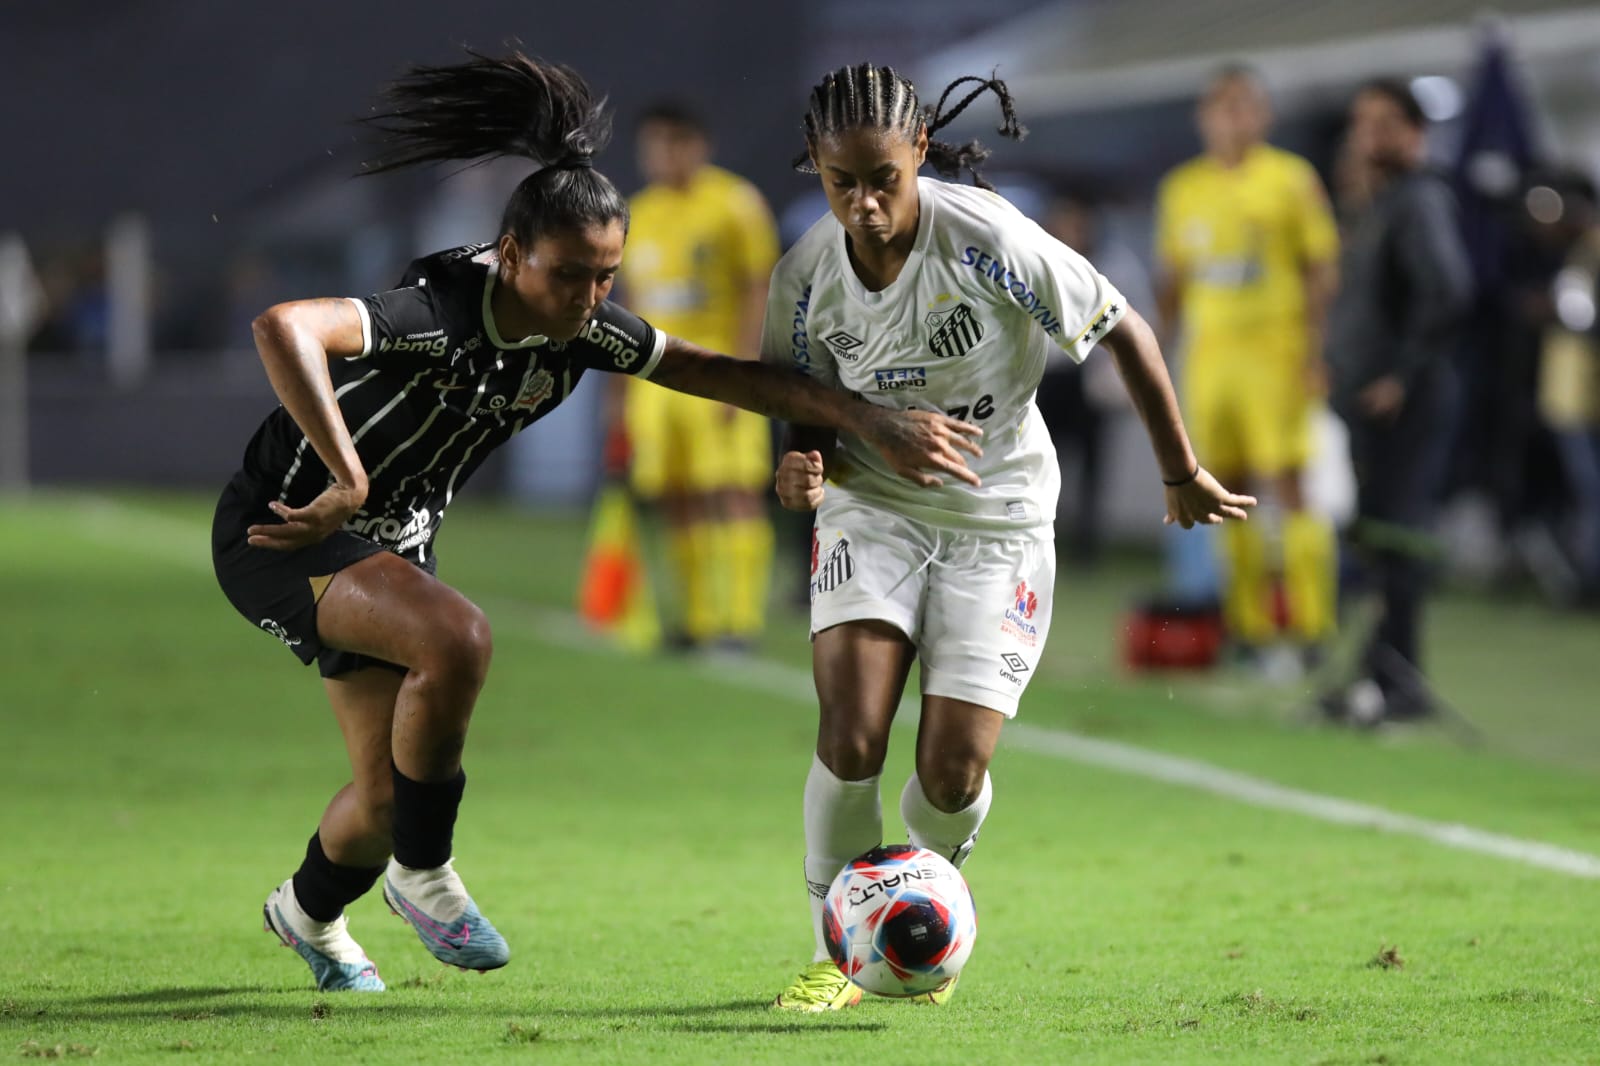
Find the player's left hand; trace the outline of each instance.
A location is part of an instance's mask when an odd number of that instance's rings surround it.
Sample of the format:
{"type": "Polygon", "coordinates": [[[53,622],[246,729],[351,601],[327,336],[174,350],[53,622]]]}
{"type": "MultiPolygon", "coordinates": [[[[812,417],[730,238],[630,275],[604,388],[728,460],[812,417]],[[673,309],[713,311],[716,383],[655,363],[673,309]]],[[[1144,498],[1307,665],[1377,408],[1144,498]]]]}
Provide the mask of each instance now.
{"type": "Polygon", "coordinates": [[[1324,398],[1328,395],[1330,381],[1328,367],[1326,361],[1319,356],[1313,356],[1308,358],[1304,368],[1304,386],[1311,397],[1324,398]]]}
{"type": "Polygon", "coordinates": [[[984,433],[980,426],[952,418],[941,412],[893,409],[869,405],[870,418],[859,434],[888,461],[896,474],[924,487],[940,486],[945,482],[939,475],[944,474],[976,487],[982,485],[978,475],[968,467],[962,451],[979,458],[983,453],[978,441],[984,433]]]}
{"type": "Polygon", "coordinates": [[[1390,374],[1377,378],[1364,387],[1358,395],[1358,401],[1363,412],[1374,419],[1391,420],[1398,414],[1405,400],[1406,390],[1404,382],[1399,376],[1390,374]]]}
{"type": "Polygon", "coordinates": [[[1247,507],[1254,507],[1258,501],[1252,496],[1233,494],[1226,489],[1204,468],[1200,467],[1195,478],[1181,485],[1166,487],[1167,514],[1164,519],[1164,524],[1177,524],[1186,530],[1197,524],[1217,525],[1230,518],[1241,521],[1248,521],[1247,507]]]}
{"type": "Polygon", "coordinates": [[[292,551],[318,543],[339,529],[364,503],[365,493],[335,482],[304,507],[293,509],[278,501],[271,501],[267,506],[284,521],[280,524],[258,524],[247,528],[247,542],[250,546],[282,551],[292,551]]]}

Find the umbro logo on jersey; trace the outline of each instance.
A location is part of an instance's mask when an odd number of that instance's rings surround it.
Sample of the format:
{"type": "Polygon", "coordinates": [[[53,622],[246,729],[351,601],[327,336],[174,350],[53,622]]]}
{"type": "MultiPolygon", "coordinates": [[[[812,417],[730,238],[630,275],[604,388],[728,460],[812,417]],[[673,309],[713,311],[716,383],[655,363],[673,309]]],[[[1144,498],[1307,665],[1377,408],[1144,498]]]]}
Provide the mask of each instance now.
{"type": "Polygon", "coordinates": [[[950,310],[931,313],[924,320],[930,331],[929,346],[937,358],[956,358],[964,355],[981,340],[984,335],[982,325],[969,305],[963,303],[950,310]]]}
{"type": "Polygon", "coordinates": [[[858,350],[865,342],[861,339],[856,337],[840,329],[824,339],[825,343],[834,351],[838,358],[847,361],[854,361],[859,358],[860,354],[858,350]]]}
{"type": "Polygon", "coordinates": [[[910,367],[876,371],[874,375],[876,386],[879,391],[896,391],[910,389],[924,389],[927,385],[927,369],[922,367],[910,367]]]}

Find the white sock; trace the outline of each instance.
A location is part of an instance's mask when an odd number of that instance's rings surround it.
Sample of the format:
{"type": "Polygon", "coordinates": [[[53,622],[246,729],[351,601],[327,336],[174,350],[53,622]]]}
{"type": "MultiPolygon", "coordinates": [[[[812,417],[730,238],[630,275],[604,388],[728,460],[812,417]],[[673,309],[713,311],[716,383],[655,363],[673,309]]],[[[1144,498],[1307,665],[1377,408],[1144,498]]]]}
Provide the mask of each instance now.
{"type": "Polygon", "coordinates": [[[946,812],[937,808],[928,800],[916,774],[910,775],[901,797],[901,812],[911,844],[932,851],[948,859],[959,869],[975,845],[978,832],[989,811],[992,799],[992,785],[987,771],[979,795],[970,805],[956,812],[946,812]]]}
{"type": "Polygon", "coordinates": [[[283,884],[275,895],[279,911],[294,933],[319,951],[341,963],[361,963],[367,961],[364,950],[349,935],[347,928],[347,917],[342,914],[331,922],[318,921],[305,913],[295,895],[292,878],[283,884]]]}
{"type": "Polygon", "coordinates": [[[391,857],[386,870],[386,877],[405,898],[434,920],[446,924],[459,920],[465,912],[471,901],[458,874],[453,869],[453,858],[443,866],[427,869],[415,869],[403,866],[391,857]]]}
{"type": "Polygon", "coordinates": [[[882,842],[882,817],[878,774],[863,781],[850,782],[839,779],[815,754],[804,790],[804,814],[806,849],[804,868],[809,892],[815,942],[814,962],[828,958],[823,936],[823,904],[830,883],[847,862],[882,842]]]}

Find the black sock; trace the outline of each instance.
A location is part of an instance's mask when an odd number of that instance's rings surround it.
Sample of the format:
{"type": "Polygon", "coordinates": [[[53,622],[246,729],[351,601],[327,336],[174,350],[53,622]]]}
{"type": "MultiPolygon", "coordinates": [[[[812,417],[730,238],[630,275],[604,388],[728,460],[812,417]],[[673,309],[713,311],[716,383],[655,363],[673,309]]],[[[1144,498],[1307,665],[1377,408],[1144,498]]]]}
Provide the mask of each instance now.
{"type": "Polygon", "coordinates": [[[293,877],[294,894],[301,908],[313,920],[327,922],[338,918],[346,905],[363,895],[371,888],[385,867],[362,868],[334,864],[326,855],[322,847],[319,834],[314,834],[308,843],[305,858],[293,877]]]}
{"type": "Polygon", "coordinates": [[[427,869],[443,866],[451,857],[453,830],[466,781],[464,771],[459,770],[452,778],[438,782],[421,782],[408,778],[396,766],[393,770],[393,855],[400,865],[415,869],[427,869]]]}

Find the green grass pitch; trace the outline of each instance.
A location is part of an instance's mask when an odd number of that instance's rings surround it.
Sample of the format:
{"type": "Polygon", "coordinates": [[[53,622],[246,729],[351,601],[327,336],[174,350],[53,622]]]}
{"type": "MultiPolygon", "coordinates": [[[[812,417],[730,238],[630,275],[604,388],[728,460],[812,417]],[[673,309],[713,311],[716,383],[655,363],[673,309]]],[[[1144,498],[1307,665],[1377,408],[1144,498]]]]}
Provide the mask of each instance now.
{"type": "MultiPolygon", "coordinates": [[[[469,788],[455,847],[467,884],[513,946],[511,966],[483,977],[441,968],[374,894],[352,906],[352,928],[392,987],[382,996],[316,994],[301,961],[259,930],[260,901],[292,869],[328,795],[346,779],[342,748],[313,674],[231,611],[209,573],[208,500],[42,495],[0,506],[0,1059],[326,1063],[1284,1063],[1600,1063],[1600,882],[1396,834],[1346,827],[1008,745],[996,756],[996,804],[968,873],[979,907],[981,937],[954,1004],[942,1010],[878,1000],[834,1016],[792,1018],[765,1006],[810,952],[798,809],[815,723],[804,689],[804,622],[782,614],[756,664],[627,657],[567,627],[583,521],[460,507],[441,536],[442,574],[482,603],[496,627],[496,660],[468,742],[469,788]]],[[[1475,748],[1438,731],[1361,737],[1297,723],[1290,695],[1228,677],[1127,680],[1115,670],[1113,619],[1149,572],[1125,562],[1089,579],[1063,571],[1050,650],[1024,702],[1022,721],[1207,762],[1288,786],[1594,854],[1600,843],[1600,625],[1511,602],[1450,598],[1436,611],[1435,664],[1441,687],[1485,733],[1475,748]]],[[[901,834],[893,806],[911,751],[901,733],[885,777],[887,836],[901,834]]]]}

